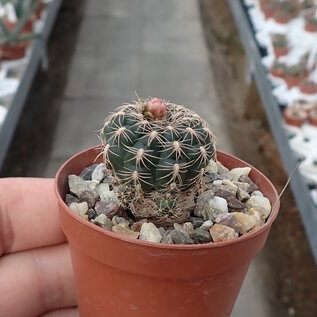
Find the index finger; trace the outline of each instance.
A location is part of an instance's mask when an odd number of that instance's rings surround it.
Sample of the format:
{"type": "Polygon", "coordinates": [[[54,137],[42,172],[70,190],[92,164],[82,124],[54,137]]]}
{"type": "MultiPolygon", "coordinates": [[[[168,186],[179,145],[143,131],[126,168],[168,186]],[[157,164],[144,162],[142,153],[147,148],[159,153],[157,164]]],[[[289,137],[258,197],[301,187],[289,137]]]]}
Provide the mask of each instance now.
{"type": "Polygon", "coordinates": [[[11,253],[19,251],[57,244],[64,242],[66,239],[61,229],[58,212],[58,206],[54,191],[54,179],[26,178],[5,178],[0,180],[0,254],[11,253]]]}

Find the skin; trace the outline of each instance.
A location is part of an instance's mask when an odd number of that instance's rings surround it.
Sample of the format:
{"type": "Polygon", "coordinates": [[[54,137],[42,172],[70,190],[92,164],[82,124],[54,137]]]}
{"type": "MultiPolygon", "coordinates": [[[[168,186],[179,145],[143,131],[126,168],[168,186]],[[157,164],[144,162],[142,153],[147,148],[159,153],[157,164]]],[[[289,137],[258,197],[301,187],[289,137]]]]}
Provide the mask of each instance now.
{"type": "Polygon", "coordinates": [[[55,198],[52,179],[10,178],[0,180],[0,317],[32,317],[36,316],[55,317],[78,317],[72,266],[68,244],[60,226],[57,202],[55,198]]]}

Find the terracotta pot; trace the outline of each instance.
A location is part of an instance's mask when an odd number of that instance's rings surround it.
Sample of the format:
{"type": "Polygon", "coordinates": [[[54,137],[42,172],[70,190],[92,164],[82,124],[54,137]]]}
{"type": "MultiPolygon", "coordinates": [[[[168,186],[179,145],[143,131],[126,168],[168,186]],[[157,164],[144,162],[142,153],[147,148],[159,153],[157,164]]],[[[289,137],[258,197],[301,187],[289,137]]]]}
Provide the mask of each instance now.
{"type": "MultiPolygon", "coordinates": [[[[272,224],[279,212],[279,202],[275,207],[266,223],[259,229],[234,240],[224,242],[194,245],[174,245],[154,243],[129,239],[112,232],[103,229],[81,218],[69,209],[63,200],[68,190],[67,178],[69,174],[79,174],[82,169],[93,163],[100,152],[100,148],[96,147],[84,151],[70,158],[58,171],[55,181],[55,190],[60,208],[61,224],[69,242],[74,271],[80,317],[96,317],[107,316],[111,317],[170,316],[192,317],[197,316],[220,317],[230,316],[234,304],[251,261],[264,245],[272,224]]],[[[270,181],[260,172],[252,167],[250,177],[255,181],[259,188],[270,200],[272,205],[278,200],[278,194],[270,181]]],[[[229,168],[244,166],[250,165],[228,154],[218,152],[218,159],[229,168]]]]}
{"type": "Polygon", "coordinates": [[[313,24],[308,22],[309,21],[305,21],[305,29],[307,32],[311,32],[313,33],[317,32],[317,24],[313,24]]]}
{"type": "Polygon", "coordinates": [[[304,81],[300,83],[299,88],[302,93],[312,95],[312,94],[316,94],[317,92],[317,84],[315,83],[311,83],[304,81]]]}
{"type": "Polygon", "coordinates": [[[282,56],[284,56],[288,54],[288,48],[286,47],[274,47],[273,50],[274,48],[274,53],[276,58],[278,58],[282,56]]]}
{"type": "Polygon", "coordinates": [[[280,24],[286,24],[290,22],[293,18],[293,16],[283,16],[279,15],[279,11],[275,11],[273,14],[273,18],[275,21],[276,22],[280,24]]]}
{"type": "Polygon", "coordinates": [[[300,127],[303,125],[308,116],[306,111],[299,109],[294,109],[294,107],[289,107],[284,110],[283,114],[285,122],[286,123],[289,125],[300,127]]]}
{"type": "Polygon", "coordinates": [[[4,44],[0,46],[0,60],[14,60],[23,58],[25,56],[25,52],[29,44],[28,42],[19,42],[21,43],[4,44]]]}
{"type": "Polygon", "coordinates": [[[292,88],[298,86],[299,86],[300,81],[302,80],[302,76],[292,76],[285,74],[284,78],[286,82],[288,88],[292,88]]]}
{"type": "Polygon", "coordinates": [[[274,15],[274,7],[270,5],[266,4],[264,5],[263,6],[263,13],[265,17],[265,19],[269,19],[273,17],[274,15]]]}
{"type": "Polygon", "coordinates": [[[317,126],[317,109],[312,109],[309,113],[308,119],[310,124],[315,125],[313,126],[317,126]]]}
{"type": "MultiPolygon", "coordinates": [[[[26,22],[21,31],[21,33],[31,33],[33,30],[33,22],[31,19],[26,22]]],[[[17,24],[9,21],[10,20],[4,19],[4,23],[6,27],[9,31],[13,31],[16,25],[17,24]]]]}
{"type": "Polygon", "coordinates": [[[285,74],[283,70],[282,69],[278,69],[272,68],[270,70],[271,75],[278,78],[284,78],[285,74]]]}

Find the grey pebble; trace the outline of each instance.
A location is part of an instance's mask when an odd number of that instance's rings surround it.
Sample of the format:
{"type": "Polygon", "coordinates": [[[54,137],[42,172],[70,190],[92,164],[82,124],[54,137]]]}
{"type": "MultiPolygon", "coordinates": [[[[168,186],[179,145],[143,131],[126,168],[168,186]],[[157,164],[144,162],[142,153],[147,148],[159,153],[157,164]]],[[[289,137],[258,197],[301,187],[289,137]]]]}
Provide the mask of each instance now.
{"type": "Polygon", "coordinates": [[[96,217],[97,218],[91,220],[91,222],[105,229],[110,230],[112,229],[113,225],[112,221],[107,217],[103,214],[100,215],[96,217]]]}
{"type": "Polygon", "coordinates": [[[96,217],[97,215],[96,211],[95,210],[91,208],[92,209],[89,209],[87,213],[88,219],[90,221],[96,217]]]}
{"type": "Polygon", "coordinates": [[[201,229],[208,230],[213,226],[213,222],[210,220],[208,220],[204,222],[200,227],[201,229]]]}
{"type": "Polygon", "coordinates": [[[162,227],[159,227],[158,229],[161,235],[163,236],[164,235],[166,230],[162,227]]]}
{"type": "Polygon", "coordinates": [[[100,164],[96,166],[96,167],[93,171],[91,177],[91,179],[96,181],[101,182],[106,176],[108,174],[108,170],[105,164],[104,163],[100,163],[100,164]]]}
{"type": "Polygon", "coordinates": [[[88,205],[89,208],[93,208],[94,207],[96,202],[98,198],[98,195],[95,194],[89,190],[85,190],[80,194],[79,198],[81,202],[86,201],[88,205]]]}
{"type": "Polygon", "coordinates": [[[194,241],[188,236],[182,232],[177,230],[172,230],[170,234],[173,242],[176,244],[194,244],[194,241]]]}
{"type": "Polygon", "coordinates": [[[243,202],[247,201],[250,197],[249,193],[244,190],[239,188],[237,192],[237,198],[242,202],[243,202]]]}
{"type": "Polygon", "coordinates": [[[86,181],[82,179],[79,176],[75,175],[69,175],[68,177],[68,181],[70,192],[77,196],[79,198],[84,191],[91,191],[93,195],[98,195],[97,188],[97,183],[93,181],[86,181]]]}
{"type": "Polygon", "coordinates": [[[174,243],[172,238],[171,233],[174,230],[172,229],[168,229],[168,231],[167,229],[162,237],[161,243],[169,244],[173,244],[174,243]]]}
{"type": "Polygon", "coordinates": [[[127,227],[129,227],[130,223],[129,220],[126,219],[122,217],[115,215],[112,219],[112,223],[115,225],[123,225],[127,227]]]}
{"type": "Polygon", "coordinates": [[[82,171],[79,176],[80,177],[84,180],[86,181],[88,180],[92,180],[92,174],[95,169],[96,168],[98,164],[93,164],[89,166],[82,170],[82,171]]]}
{"type": "Polygon", "coordinates": [[[209,231],[205,230],[201,228],[196,228],[192,233],[190,237],[196,242],[199,243],[206,243],[211,242],[211,237],[209,231]]]}
{"type": "Polygon", "coordinates": [[[97,213],[97,215],[104,214],[111,219],[116,215],[118,214],[120,216],[123,208],[122,206],[115,202],[111,202],[99,201],[95,203],[95,209],[97,213]]]}
{"type": "Polygon", "coordinates": [[[66,194],[65,201],[68,206],[69,206],[73,203],[79,203],[80,201],[77,197],[71,194],[66,194]]]}
{"type": "Polygon", "coordinates": [[[188,235],[187,231],[183,228],[183,226],[177,223],[174,223],[174,229],[183,233],[184,234],[188,236],[188,235]]]}
{"type": "Polygon", "coordinates": [[[190,219],[190,221],[193,225],[194,229],[199,228],[204,222],[204,220],[202,218],[198,217],[190,217],[189,221],[190,219]]]}

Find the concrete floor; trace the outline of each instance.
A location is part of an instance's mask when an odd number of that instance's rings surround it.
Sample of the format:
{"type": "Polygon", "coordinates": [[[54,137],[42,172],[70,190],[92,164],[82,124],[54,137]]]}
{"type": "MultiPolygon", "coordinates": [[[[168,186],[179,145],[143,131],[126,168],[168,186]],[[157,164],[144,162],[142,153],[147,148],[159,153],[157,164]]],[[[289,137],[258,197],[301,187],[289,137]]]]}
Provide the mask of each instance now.
{"type": "MultiPolygon", "coordinates": [[[[232,146],[226,128],[226,119],[223,113],[213,85],[214,80],[212,66],[209,61],[208,52],[204,37],[197,1],[191,0],[88,0],[82,12],[82,19],[76,44],[70,62],[70,68],[59,97],[53,100],[59,110],[53,113],[57,119],[55,129],[51,122],[51,131],[55,131],[50,137],[45,160],[48,164],[39,164],[40,159],[32,161],[37,167],[29,166],[24,175],[53,177],[61,164],[74,153],[98,143],[96,132],[103,124],[103,119],[109,112],[122,103],[135,99],[136,94],[141,97],[153,96],[167,99],[171,101],[189,106],[207,120],[217,136],[218,149],[232,153],[232,146]]],[[[267,295],[270,291],[263,289],[263,277],[260,257],[258,257],[251,266],[233,312],[232,317],[242,317],[255,316],[259,317],[282,316],[272,312],[267,295]]],[[[66,68],[54,77],[56,81],[67,72],[66,68]]],[[[55,63],[63,63],[61,55],[55,63]]]]}

